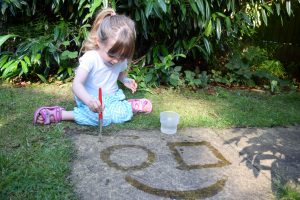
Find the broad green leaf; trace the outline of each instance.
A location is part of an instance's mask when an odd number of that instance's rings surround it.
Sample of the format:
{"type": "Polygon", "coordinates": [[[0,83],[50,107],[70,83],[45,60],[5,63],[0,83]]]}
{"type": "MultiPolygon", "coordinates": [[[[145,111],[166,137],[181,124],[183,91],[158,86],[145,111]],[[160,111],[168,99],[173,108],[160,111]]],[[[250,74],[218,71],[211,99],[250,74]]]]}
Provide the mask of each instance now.
{"type": "Polygon", "coordinates": [[[231,0],[231,8],[233,12],[235,9],[235,1],[237,0],[231,0]]]}
{"type": "Polygon", "coordinates": [[[261,14],[265,25],[267,26],[268,24],[266,13],[264,9],[261,9],[261,14]]]}
{"type": "Polygon", "coordinates": [[[27,65],[31,65],[31,63],[29,58],[26,54],[24,57],[25,63],[26,61],[27,65]]]}
{"type": "Polygon", "coordinates": [[[181,19],[184,20],[186,16],[186,5],[185,4],[181,4],[180,7],[182,14],[181,13],[182,17],[181,19]]]}
{"type": "MultiPolygon", "coordinates": [[[[84,23],[86,21],[93,16],[94,13],[97,8],[99,8],[102,2],[102,0],[94,0],[90,7],[89,8],[89,14],[86,15],[82,22],[84,23]]],[[[103,2],[103,7],[106,8],[107,8],[108,4],[108,2],[109,1],[105,0],[103,2]]]]}
{"type": "Polygon", "coordinates": [[[9,34],[7,35],[1,35],[0,38],[0,47],[1,47],[3,43],[7,41],[9,38],[15,37],[17,36],[13,34],[9,34]]]}
{"type": "Polygon", "coordinates": [[[228,1],[227,4],[227,10],[230,11],[232,6],[231,5],[231,1],[228,1]]]}
{"type": "Polygon", "coordinates": [[[153,4],[155,5],[153,7],[156,14],[160,19],[162,19],[161,10],[161,8],[160,10],[157,4],[153,4]]]}
{"type": "Polygon", "coordinates": [[[247,22],[245,23],[251,24],[252,22],[248,15],[246,13],[242,13],[242,15],[243,19],[247,22]]]}
{"type": "Polygon", "coordinates": [[[223,17],[223,18],[228,17],[222,13],[218,12],[216,12],[217,15],[223,17]]]}
{"type": "Polygon", "coordinates": [[[186,55],[184,54],[177,54],[173,57],[181,57],[186,58],[186,55]]]}
{"type": "Polygon", "coordinates": [[[221,36],[222,26],[221,28],[221,23],[219,18],[217,18],[216,21],[216,29],[217,37],[219,40],[221,36]]]}
{"type": "Polygon", "coordinates": [[[204,43],[206,50],[209,56],[211,53],[211,49],[209,41],[205,38],[204,39],[204,43]]]}
{"type": "Polygon", "coordinates": [[[111,6],[115,11],[116,9],[116,4],[115,0],[111,0],[111,6]]]}
{"type": "MultiPolygon", "coordinates": [[[[102,0],[94,0],[92,5],[90,9],[90,12],[93,14],[97,8],[99,8],[102,2],[102,0]]],[[[103,5],[105,1],[106,3],[106,0],[104,0],[103,5]]]]}
{"type": "Polygon", "coordinates": [[[210,19],[209,22],[205,28],[204,35],[208,37],[208,35],[209,37],[212,31],[212,22],[210,19]]]}
{"type": "Polygon", "coordinates": [[[176,73],[172,73],[169,80],[171,85],[174,85],[172,86],[177,87],[179,83],[179,75],[176,73]]]}
{"type": "Polygon", "coordinates": [[[144,32],[144,36],[147,37],[147,21],[144,13],[142,9],[141,12],[141,14],[142,24],[144,32]]]}
{"type": "Polygon", "coordinates": [[[2,57],[1,55],[0,62],[0,71],[1,69],[4,64],[5,64],[9,57],[8,55],[3,55],[2,57]]]}
{"type": "Polygon", "coordinates": [[[291,1],[287,0],[286,3],[286,10],[288,15],[290,16],[291,14],[291,1]]]}
{"type": "Polygon", "coordinates": [[[207,0],[206,1],[206,6],[205,4],[206,9],[205,13],[206,11],[205,15],[206,13],[206,18],[207,20],[210,19],[211,13],[210,6],[207,0]]]}
{"type": "Polygon", "coordinates": [[[146,18],[148,18],[152,11],[153,7],[153,3],[150,1],[148,2],[147,3],[145,13],[146,18]]]}
{"type": "Polygon", "coordinates": [[[182,67],[183,66],[176,66],[174,69],[174,71],[179,72],[181,71],[182,67]]]}
{"type": "Polygon", "coordinates": [[[21,5],[19,1],[14,1],[14,5],[18,8],[21,9],[21,5]]]}
{"type": "Polygon", "coordinates": [[[8,78],[13,74],[17,72],[17,68],[18,68],[19,61],[13,60],[12,61],[8,66],[7,66],[2,75],[2,78],[6,79],[7,78],[8,78]]]}
{"type": "Polygon", "coordinates": [[[57,72],[57,74],[60,74],[64,69],[64,67],[60,66],[57,72]]]}
{"type": "Polygon", "coordinates": [[[79,10],[82,8],[83,4],[85,1],[86,0],[80,0],[78,7],[78,11],[79,10]]]}
{"type": "Polygon", "coordinates": [[[140,21],[141,18],[138,10],[135,10],[135,21],[140,21]]]}
{"type": "Polygon", "coordinates": [[[58,39],[59,35],[59,28],[57,27],[55,27],[54,32],[54,40],[56,41],[58,39]]]}
{"type": "Polygon", "coordinates": [[[165,45],[161,45],[160,50],[163,56],[167,56],[169,53],[167,47],[165,45]]]}
{"type": "Polygon", "coordinates": [[[151,82],[151,81],[153,77],[152,73],[149,73],[145,76],[144,81],[147,83],[151,82]]]}
{"type": "Polygon", "coordinates": [[[49,83],[48,82],[44,76],[40,74],[37,74],[37,75],[40,79],[42,81],[45,83],[49,83]]]}
{"type": "Polygon", "coordinates": [[[188,45],[188,49],[189,49],[193,48],[196,43],[197,39],[197,37],[193,37],[189,42],[188,45]]]}
{"type": "Polygon", "coordinates": [[[277,15],[280,16],[280,3],[276,3],[275,5],[276,7],[277,15]]]}
{"type": "Polygon", "coordinates": [[[72,76],[73,72],[73,69],[70,67],[68,67],[67,70],[69,76],[72,76]]]}
{"type": "Polygon", "coordinates": [[[225,20],[226,27],[227,33],[227,35],[229,35],[231,31],[231,22],[229,17],[226,17],[225,20]]]}
{"type": "Polygon", "coordinates": [[[5,69],[9,67],[14,61],[15,63],[15,60],[10,60],[10,61],[5,63],[1,68],[1,69],[5,69]]]}
{"type": "Polygon", "coordinates": [[[68,41],[64,41],[62,44],[65,46],[69,46],[70,45],[70,41],[66,40],[68,41]]]}
{"type": "Polygon", "coordinates": [[[190,4],[193,11],[198,15],[199,15],[199,12],[196,5],[194,1],[190,1],[190,4]]]}
{"type": "Polygon", "coordinates": [[[215,21],[217,16],[216,13],[212,13],[211,17],[213,20],[214,21],[215,21]]]}
{"type": "Polygon", "coordinates": [[[167,9],[166,10],[166,5],[164,0],[158,0],[158,2],[160,6],[164,13],[166,13],[167,9]]]}
{"type": "Polygon", "coordinates": [[[199,10],[202,16],[205,16],[205,10],[203,0],[197,0],[196,2],[199,10]]]}
{"type": "Polygon", "coordinates": [[[108,8],[108,0],[104,0],[103,3],[103,8],[108,8]]]}
{"type": "Polygon", "coordinates": [[[5,2],[0,2],[2,3],[1,8],[1,12],[3,16],[5,12],[8,6],[9,5],[5,2]]]}
{"type": "Polygon", "coordinates": [[[35,55],[33,62],[35,63],[38,63],[39,62],[41,58],[41,54],[39,53],[37,55],[36,53],[36,57],[35,55]]]}
{"type": "Polygon", "coordinates": [[[22,59],[21,61],[21,64],[22,70],[24,73],[25,74],[29,73],[28,72],[28,67],[26,63],[26,61],[25,63],[22,59]]]}
{"type": "Polygon", "coordinates": [[[53,52],[53,54],[52,54],[55,60],[59,65],[60,63],[60,58],[57,52],[53,52]]]}
{"type": "Polygon", "coordinates": [[[266,4],[261,5],[270,13],[273,14],[273,11],[271,7],[266,4]]]}
{"type": "Polygon", "coordinates": [[[187,42],[188,41],[182,40],[182,44],[184,48],[184,49],[188,50],[189,48],[187,42]]]}
{"type": "Polygon", "coordinates": [[[63,52],[62,52],[61,56],[61,60],[64,60],[70,58],[68,59],[73,59],[77,57],[78,56],[78,52],[76,51],[72,52],[67,50],[63,52]]]}

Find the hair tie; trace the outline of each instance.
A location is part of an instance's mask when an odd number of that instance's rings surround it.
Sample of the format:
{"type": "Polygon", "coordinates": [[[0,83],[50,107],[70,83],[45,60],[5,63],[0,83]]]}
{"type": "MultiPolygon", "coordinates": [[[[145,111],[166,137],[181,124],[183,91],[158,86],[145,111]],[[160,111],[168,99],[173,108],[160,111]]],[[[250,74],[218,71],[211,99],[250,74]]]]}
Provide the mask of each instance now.
{"type": "Polygon", "coordinates": [[[115,12],[112,12],[108,15],[113,16],[117,15],[116,14],[115,12]]]}

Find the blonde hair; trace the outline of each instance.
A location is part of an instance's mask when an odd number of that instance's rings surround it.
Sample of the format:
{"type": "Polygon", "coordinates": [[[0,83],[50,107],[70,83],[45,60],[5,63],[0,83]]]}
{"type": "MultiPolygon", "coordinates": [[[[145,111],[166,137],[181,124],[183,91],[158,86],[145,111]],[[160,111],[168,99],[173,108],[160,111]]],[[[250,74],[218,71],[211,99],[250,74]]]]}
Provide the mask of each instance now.
{"type": "Polygon", "coordinates": [[[84,52],[90,50],[94,50],[99,48],[97,41],[98,42],[104,45],[108,45],[108,40],[112,40],[114,43],[110,49],[107,53],[111,56],[118,57],[124,59],[132,59],[134,53],[135,45],[136,34],[135,27],[135,23],[128,17],[124,15],[120,15],[116,14],[114,10],[110,8],[107,8],[102,10],[98,13],[94,22],[91,30],[87,38],[84,42],[81,50],[84,52]]]}

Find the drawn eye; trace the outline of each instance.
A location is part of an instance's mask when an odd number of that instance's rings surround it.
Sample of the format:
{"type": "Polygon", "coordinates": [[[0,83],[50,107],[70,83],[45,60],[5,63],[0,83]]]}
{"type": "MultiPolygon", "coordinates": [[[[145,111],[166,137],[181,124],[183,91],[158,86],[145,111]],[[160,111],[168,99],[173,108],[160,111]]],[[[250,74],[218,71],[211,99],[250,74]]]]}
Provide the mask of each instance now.
{"type": "Polygon", "coordinates": [[[151,151],[145,147],[140,145],[115,145],[107,148],[102,151],[101,151],[100,155],[101,159],[105,162],[111,167],[115,168],[115,169],[124,171],[137,170],[143,169],[147,167],[152,164],[155,160],[155,154],[151,151]],[[124,152],[125,149],[125,154],[128,153],[130,154],[130,150],[129,152],[126,152],[126,149],[142,150],[143,151],[147,154],[147,156],[146,160],[137,165],[133,165],[129,166],[128,164],[123,166],[119,164],[111,159],[111,155],[117,151],[120,151],[120,153],[124,152]]]}

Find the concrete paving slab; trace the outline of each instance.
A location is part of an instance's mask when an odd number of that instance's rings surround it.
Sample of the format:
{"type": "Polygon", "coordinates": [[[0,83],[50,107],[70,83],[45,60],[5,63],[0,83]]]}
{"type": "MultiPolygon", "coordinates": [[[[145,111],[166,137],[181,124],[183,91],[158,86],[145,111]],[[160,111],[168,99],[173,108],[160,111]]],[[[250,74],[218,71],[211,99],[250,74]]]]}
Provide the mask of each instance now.
{"type": "Polygon", "coordinates": [[[223,131],[203,128],[195,128],[193,129],[181,129],[174,135],[166,135],[157,130],[138,131],[134,130],[126,130],[107,136],[99,136],[88,135],[76,130],[66,130],[67,134],[71,137],[75,144],[77,152],[72,164],[72,171],[71,178],[76,187],[76,191],[81,199],[145,199],[149,200],[162,199],[274,199],[270,176],[264,173],[260,173],[260,169],[245,160],[243,151],[249,139],[264,135],[256,130],[250,131],[248,136],[244,130],[227,130],[223,131]],[[236,143],[237,137],[241,137],[236,143]],[[245,144],[241,143],[243,139],[245,144]]]}

